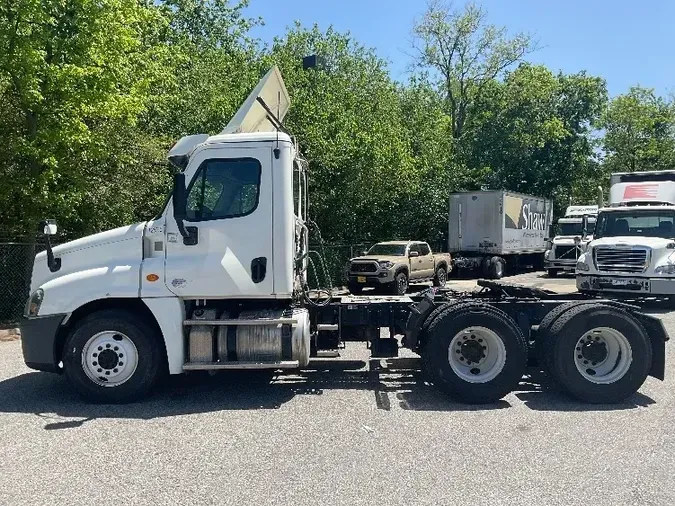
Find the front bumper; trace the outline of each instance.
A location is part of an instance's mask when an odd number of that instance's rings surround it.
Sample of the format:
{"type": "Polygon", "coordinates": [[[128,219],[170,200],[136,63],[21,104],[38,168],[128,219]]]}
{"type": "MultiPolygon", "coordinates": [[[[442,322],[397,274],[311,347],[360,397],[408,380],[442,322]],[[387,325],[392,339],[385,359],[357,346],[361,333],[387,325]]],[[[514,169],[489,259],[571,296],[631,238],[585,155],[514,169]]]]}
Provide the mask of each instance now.
{"type": "Polygon", "coordinates": [[[641,294],[662,295],[675,295],[675,278],[655,278],[623,276],[587,275],[581,275],[577,274],[576,281],[577,289],[582,290],[605,291],[609,292],[641,294]]]}
{"type": "Polygon", "coordinates": [[[545,269],[558,269],[568,271],[574,271],[576,266],[576,260],[570,260],[555,259],[551,260],[545,260],[544,265],[545,269]]]}
{"type": "Polygon", "coordinates": [[[367,287],[380,286],[394,282],[394,273],[391,271],[385,271],[377,273],[357,273],[349,272],[349,284],[359,285],[367,287]]]}
{"type": "Polygon", "coordinates": [[[58,364],[61,358],[57,356],[57,350],[56,343],[58,330],[66,315],[64,314],[59,314],[50,316],[23,318],[20,324],[21,340],[24,359],[27,366],[33,369],[50,372],[60,372],[58,364]]]}

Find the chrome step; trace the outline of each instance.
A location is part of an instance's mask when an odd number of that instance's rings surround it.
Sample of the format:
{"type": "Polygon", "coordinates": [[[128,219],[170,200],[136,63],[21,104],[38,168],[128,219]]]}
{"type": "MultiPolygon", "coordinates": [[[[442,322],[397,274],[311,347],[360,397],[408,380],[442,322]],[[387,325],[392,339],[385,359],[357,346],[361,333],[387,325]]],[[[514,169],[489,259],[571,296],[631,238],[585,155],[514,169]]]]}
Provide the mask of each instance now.
{"type": "Polygon", "coordinates": [[[183,366],[183,370],[189,371],[192,370],[214,370],[261,369],[284,369],[299,368],[299,361],[295,360],[293,361],[263,362],[218,362],[186,363],[183,366]]]}

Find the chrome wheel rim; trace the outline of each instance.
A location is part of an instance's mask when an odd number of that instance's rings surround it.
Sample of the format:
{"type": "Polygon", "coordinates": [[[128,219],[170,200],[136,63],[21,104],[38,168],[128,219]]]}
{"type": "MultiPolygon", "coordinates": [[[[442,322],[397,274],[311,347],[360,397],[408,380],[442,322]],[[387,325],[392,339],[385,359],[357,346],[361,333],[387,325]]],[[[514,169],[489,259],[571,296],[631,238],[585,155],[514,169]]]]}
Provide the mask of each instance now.
{"type": "Polygon", "coordinates": [[[398,279],[398,291],[401,295],[402,294],[406,293],[407,289],[407,280],[405,276],[400,276],[398,279]]]}
{"type": "Polygon", "coordinates": [[[597,327],[588,331],[577,341],[574,352],[574,360],[576,368],[583,378],[592,383],[599,384],[608,384],[616,382],[625,376],[629,370],[632,363],[632,349],[628,340],[624,334],[615,329],[607,327],[597,327]]]}
{"type": "Polygon", "coordinates": [[[82,368],[89,379],[98,385],[106,387],[116,387],[126,382],[134,373],[138,365],[138,351],[132,340],[123,333],[115,331],[103,331],[92,336],[85,344],[82,351],[82,368]]]}
{"type": "Polygon", "coordinates": [[[472,383],[486,383],[497,377],[504,368],[506,361],[506,351],[504,343],[497,333],[488,328],[476,326],[464,329],[455,335],[450,343],[448,351],[448,361],[454,373],[463,380],[472,383]]]}

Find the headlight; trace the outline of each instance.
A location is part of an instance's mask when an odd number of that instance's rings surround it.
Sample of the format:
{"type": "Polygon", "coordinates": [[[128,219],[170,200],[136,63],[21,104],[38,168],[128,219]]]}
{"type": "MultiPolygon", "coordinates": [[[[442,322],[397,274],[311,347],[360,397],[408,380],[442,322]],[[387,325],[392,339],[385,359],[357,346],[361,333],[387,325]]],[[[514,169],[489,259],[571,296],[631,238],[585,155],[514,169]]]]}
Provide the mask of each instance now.
{"type": "Polygon", "coordinates": [[[39,289],[30,296],[25,309],[25,316],[37,316],[39,312],[43,299],[44,293],[42,289],[39,289]]]}
{"type": "Polygon", "coordinates": [[[590,270],[590,269],[589,265],[582,261],[578,261],[576,265],[576,270],[579,271],[586,272],[590,270]]]}
{"type": "Polygon", "coordinates": [[[659,266],[655,268],[655,273],[658,274],[675,274],[675,264],[667,264],[665,265],[659,266]]]}
{"type": "Polygon", "coordinates": [[[393,267],[394,263],[390,261],[381,261],[383,262],[378,262],[381,268],[385,269],[389,269],[393,267]]]}
{"type": "Polygon", "coordinates": [[[664,265],[660,265],[655,268],[655,274],[675,274],[675,253],[671,253],[665,260],[666,263],[664,265]]]}

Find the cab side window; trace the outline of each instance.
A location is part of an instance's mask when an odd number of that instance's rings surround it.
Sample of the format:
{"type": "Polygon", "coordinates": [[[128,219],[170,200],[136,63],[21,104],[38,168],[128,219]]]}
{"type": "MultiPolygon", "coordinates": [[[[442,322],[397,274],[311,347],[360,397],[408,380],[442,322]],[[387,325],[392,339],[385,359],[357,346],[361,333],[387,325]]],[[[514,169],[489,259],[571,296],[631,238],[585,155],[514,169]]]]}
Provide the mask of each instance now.
{"type": "Polygon", "coordinates": [[[419,246],[420,256],[425,256],[430,254],[430,250],[429,246],[425,243],[420,243],[419,246]]]}
{"type": "Polygon", "coordinates": [[[194,222],[238,217],[250,214],[257,208],[260,189],[261,165],[258,160],[251,158],[239,159],[211,159],[204,162],[200,167],[194,177],[188,190],[187,205],[187,220],[194,222]]]}
{"type": "Polygon", "coordinates": [[[413,252],[417,252],[419,255],[419,245],[415,243],[409,246],[409,254],[413,252]]]}

